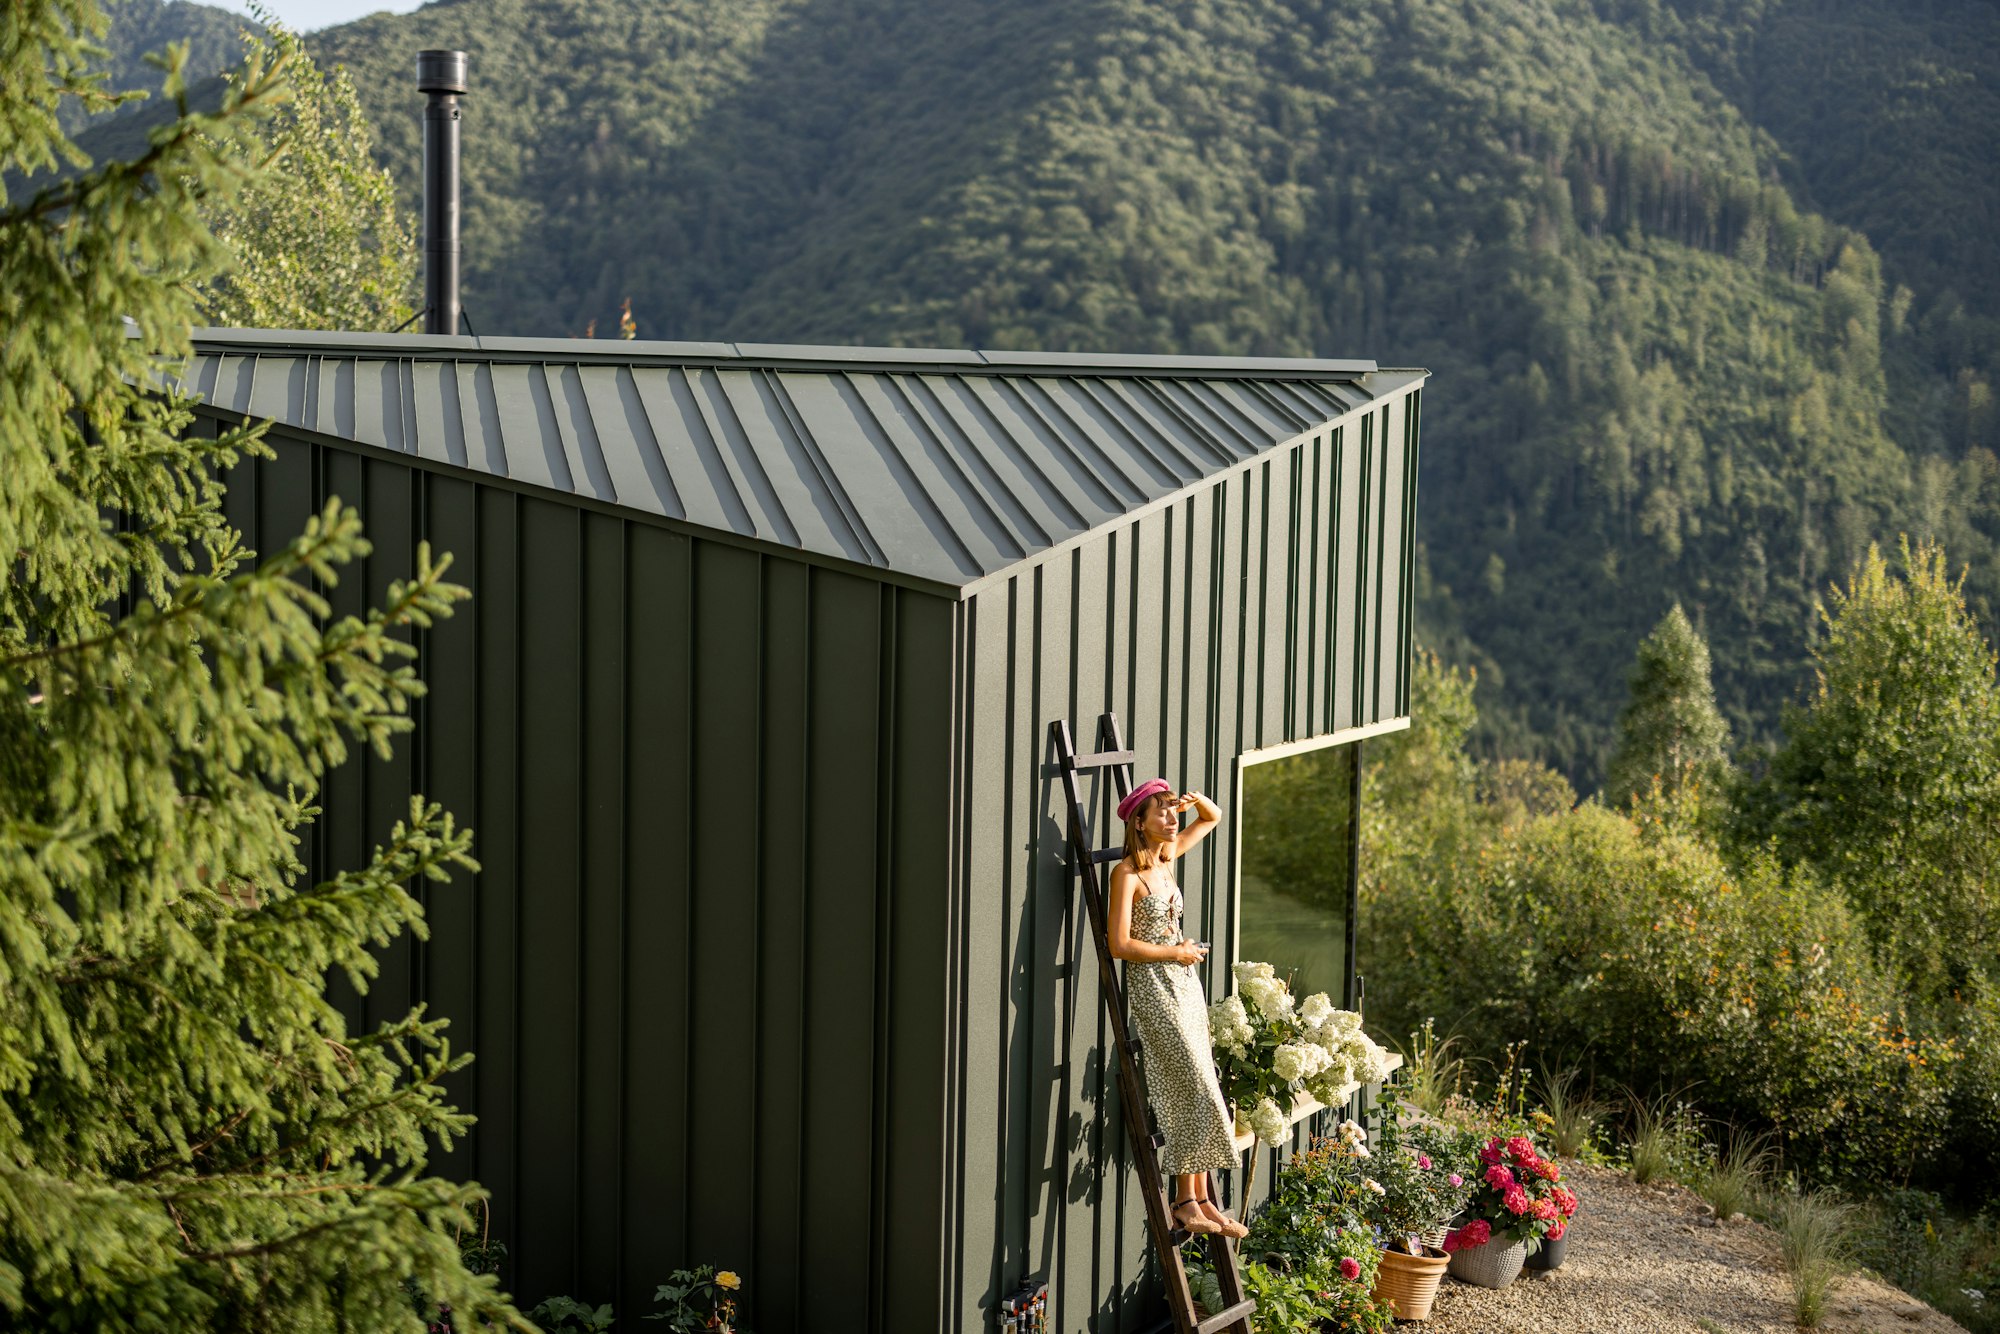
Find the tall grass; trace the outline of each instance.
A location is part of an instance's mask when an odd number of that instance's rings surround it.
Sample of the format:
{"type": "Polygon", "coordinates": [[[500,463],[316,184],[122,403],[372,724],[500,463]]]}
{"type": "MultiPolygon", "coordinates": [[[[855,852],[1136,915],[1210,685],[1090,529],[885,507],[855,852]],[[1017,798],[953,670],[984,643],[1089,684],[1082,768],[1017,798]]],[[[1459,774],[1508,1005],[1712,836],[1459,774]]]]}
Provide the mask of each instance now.
{"type": "Polygon", "coordinates": [[[1582,1094],[1577,1088],[1578,1072],[1571,1070],[1545,1079],[1541,1090],[1540,1101],[1550,1121],[1547,1132],[1551,1147],[1558,1157],[1579,1158],[1591,1144],[1606,1112],[1603,1104],[1582,1094]]]}
{"type": "Polygon", "coordinates": [[[1420,1030],[1411,1035],[1409,1049],[1402,1053],[1405,1059],[1404,1068],[1403,1101],[1428,1115],[1436,1116],[1444,1112],[1448,1099],[1461,1091],[1465,1076],[1465,1063],[1454,1051],[1458,1041],[1456,1034],[1438,1039],[1433,1019],[1426,1018],[1420,1030]]]}
{"type": "Polygon", "coordinates": [[[1800,1327],[1816,1327],[1825,1312],[1826,1302],[1841,1276],[1846,1248],[1844,1233],[1850,1207],[1825,1192],[1814,1191],[1788,1197],[1779,1206],[1777,1218],[1782,1256],[1794,1288],[1794,1315],[1800,1327]]]}
{"type": "Polygon", "coordinates": [[[1663,1093],[1649,1099],[1628,1090],[1631,1129],[1626,1145],[1628,1170],[1635,1184],[1644,1185],[1656,1180],[1685,1180],[1697,1174],[1701,1164],[1701,1137],[1698,1116],[1686,1102],[1679,1099],[1678,1091],[1663,1093]]]}
{"type": "Polygon", "coordinates": [[[1694,1175],[1689,1183],[1699,1197],[1708,1203],[1718,1219],[1726,1220],[1736,1213],[1749,1213],[1768,1179],[1775,1157],[1768,1136],[1732,1127],[1720,1147],[1694,1175]]]}

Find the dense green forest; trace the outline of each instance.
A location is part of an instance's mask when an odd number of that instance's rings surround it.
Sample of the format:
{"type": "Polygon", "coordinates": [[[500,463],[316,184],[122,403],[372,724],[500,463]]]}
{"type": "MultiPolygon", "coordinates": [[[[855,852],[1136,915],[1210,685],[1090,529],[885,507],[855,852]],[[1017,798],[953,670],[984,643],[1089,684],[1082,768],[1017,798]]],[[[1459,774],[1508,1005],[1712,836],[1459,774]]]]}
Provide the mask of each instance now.
{"type": "Polygon", "coordinates": [[[415,205],[420,131],[411,55],[435,44],[473,53],[467,119],[466,304],[479,331],[564,335],[610,327],[628,297],[644,337],[1362,356],[1430,368],[1422,491],[1424,639],[1480,673],[1479,750],[1549,760],[1587,793],[1604,780],[1632,646],[1675,601],[1712,646],[1719,706],[1748,757],[1774,743],[1780,707],[1807,687],[1815,599],[1875,540],[1934,536],[1969,573],[1967,600],[1983,625],[2000,625],[2000,318],[2000,12],[1983,0],[1731,0],[1126,0],[955,2],[439,0],[408,16],[377,15],[312,37],[317,56],[352,69],[384,160],[415,205]]]}

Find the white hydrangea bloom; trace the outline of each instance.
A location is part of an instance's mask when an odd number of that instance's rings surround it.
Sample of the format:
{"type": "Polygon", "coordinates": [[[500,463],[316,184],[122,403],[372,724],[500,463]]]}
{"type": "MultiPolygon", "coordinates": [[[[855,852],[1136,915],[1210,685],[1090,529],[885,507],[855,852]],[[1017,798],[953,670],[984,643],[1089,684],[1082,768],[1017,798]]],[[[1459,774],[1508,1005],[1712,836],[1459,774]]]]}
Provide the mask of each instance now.
{"type": "Polygon", "coordinates": [[[1237,988],[1242,989],[1251,978],[1269,979],[1275,976],[1275,969],[1270,963],[1244,961],[1233,965],[1233,975],[1237,988]]]}
{"type": "Polygon", "coordinates": [[[1273,1069],[1280,1079],[1290,1083],[1311,1077],[1323,1067],[1327,1057],[1322,1049],[1305,1043],[1285,1043],[1277,1047],[1273,1053],[1273,1069]]]}
{"type": "Polygon", "coordinates": [[[1268,1145],[1275,1145],[1282,1141],[1289,1127],[1285,1112],[1271,1098],[1263,1098],[1251,1112],[1248,1119],[1251,1128],[1258,1140],[1268,1145]]]}
{"type": "Polygon", "coordinates": [[[1247,1056],[1248,1044],[1255,1035],[1240,997],[1231,995],[1214,1002],[1209,1009],[1212,1045],[1240,1059],[1247,1056]]]}
{"type": "Polygon", "coordinates": [[[1300,1005],[1298,1011],[1299,1017],[1309,1030],[1321,1028],[1327,1022],[1335,1008],[1326,992],[1319,992],[1307,997],[1300,1005]]]}
{"type": "Polygon", "coordinates": [[[1389,1057],[1386,1051],[1363,1034],[1357,1031],[1348,1035],[1343,1044],[1343,1052],[1348,1058],[1354,1080],[1366,1084],[1380,1082],[1389,1073],[1389,1057]]]}
{"type": "Polygon", "coordinates": [[[1307,1080],[1306,1091],[1324,1106],[1336,1106],[1344,1100],[1344,1091],[1349,1081],[1349,1070],[1344,1058],[1335,1054],[1324,1069],[1307,1080]]]}
{"type": "Polygon", "coordinates": [[[1240,990],[1254,1008],[1265,1018],[1286,1019],[1290,1017],[1292,1002],[1290,995],[1283,982],[1273,977],[1253,976],[1241,982],[1240,990]]]}

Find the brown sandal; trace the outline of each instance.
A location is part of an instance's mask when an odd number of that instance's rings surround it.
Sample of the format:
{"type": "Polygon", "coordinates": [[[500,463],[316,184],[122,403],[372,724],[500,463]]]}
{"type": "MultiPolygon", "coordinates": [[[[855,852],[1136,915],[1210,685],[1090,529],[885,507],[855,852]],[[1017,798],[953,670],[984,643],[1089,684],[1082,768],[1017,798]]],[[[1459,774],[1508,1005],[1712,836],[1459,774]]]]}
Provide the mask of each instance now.
{"type": "Polygon", "coordinates": [[[1207,1217],[1200,1209],[1201,1200],[1191,1196],[1172,1204],[1170,1211],[1176,1223],[1185,1231],[1193,1235],[1211,1235],[1226,1231],[1223,1227],[1207,1217]],[[1181,1217],[1181,1209],[1193,1208],[1195,1221],[1191,1222],[1181,1217]]]}
{"type": "Polygon", "coordinates": [[[1219,1206],[1212,1206],[1212,1200],[1196,1200],[1197,1204],[1209,1204],[1224,1216],[1220,1221],[1210,1219],[1223,1235],[1235,1238],[1247,1236],[1249,1230],[1247,1226],[1230,1216],[1227,1211],[1219,1206]]]}

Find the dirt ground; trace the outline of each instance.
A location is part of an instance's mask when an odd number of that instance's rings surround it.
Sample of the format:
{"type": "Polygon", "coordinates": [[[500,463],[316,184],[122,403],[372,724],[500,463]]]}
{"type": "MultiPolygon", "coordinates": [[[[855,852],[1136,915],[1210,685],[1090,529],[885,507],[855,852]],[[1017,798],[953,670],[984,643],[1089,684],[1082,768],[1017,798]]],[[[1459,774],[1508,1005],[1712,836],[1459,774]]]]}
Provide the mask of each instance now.
{"type": "MultiPolygon", "coordinates": [[[[1503,1291],[1486,1290],[1446,1278],[1430,1321],[1400,1327],[1432,1334],[1513,1334],[1517,1331],[1563,1331],[1567,1334],[1622,1334],[1626,1331],[1703,1331],[1707,1334],[1794,1331],[1790,1283],[1781,1265],[1776,1235],[1753,1221],[1715,1223],[1695,1194],[1675,1185],[1638,1187],[1617,1171],[1565,1163],[1565,1178],[1573,1182],[1581,1200],[1565,1264],[1546,1277],[1529,1270],[1503,1291]]],[[[1949,1334],[1962,1326],[1900,1290],[1852,1275],[1833,1288],[1819,1329],[1834,1334],[1949,1334]]]]}

